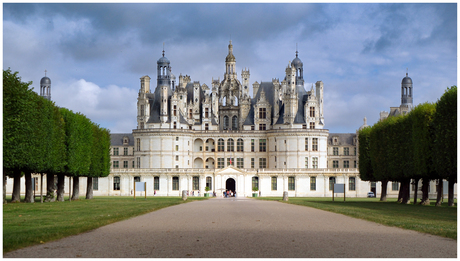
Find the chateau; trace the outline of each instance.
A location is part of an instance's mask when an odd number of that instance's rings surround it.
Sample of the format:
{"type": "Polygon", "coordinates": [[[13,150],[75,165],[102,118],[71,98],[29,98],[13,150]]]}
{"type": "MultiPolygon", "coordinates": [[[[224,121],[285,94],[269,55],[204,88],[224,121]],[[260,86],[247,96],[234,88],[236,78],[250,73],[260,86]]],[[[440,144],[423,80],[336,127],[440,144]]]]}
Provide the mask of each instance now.
{"type": "MultiPolygon", "coordinates": [[[[252,83],[252,95],[250,91],[250,69],[243,69],[238,77],[233,47],[230,40],[228,53],[221,67],[224,73],[222,82],[213,78],[210,87],[181,74],[177,80],[171,69],[171,62],[163,54],[157,62],[157,79],[155,87],[148,75],[141,77],[137,103],[137,127],[130,133],[111,134],[111,174],[106,178],[93,178],[94,195],[119,195],[126,196],[133,195],[134,182],[146,182],[147,196],[180,196],[183,190],[189,191],[189,195],[203,196],[206,188],[220,196],[224,190],[236,191],[238,197],[252,196],[254,192],[262,196],[282,196],[285,190],[292,197],[332,197],[333,183],[345,184],[346,197],[366,197],[369,191],[380,194],[380,183],[363,181],[359,178],[357,133],[330,133],[325,127],[323,104],[325,86],[321,80],[310,86],[304,86],[303,64],[296,51],[296,57],[285,68],[283,81],[274,78],[270,81],[252,83]]],[[[401,107],[390,107],[390,112],[381,112],[380,119],[411,111],[413,90],[412,79],[406,74],[401,83],[401,107]]],[[[45,76],[41,82],[41,95],[50,100],[51,80],[45,76]]],[[[396,181],[388,187],[388,196],[397,197],[399,185],[396,181]]],[[[86,191],[86,178],[82,177],[80,183],[82,196],[86,191]]],[[[430,196],[435,196],[436,188],[434,182],[430,186],[430,196]]],[[[38,177],[34,177],[35,191],[39,191],[38,177]]],[[[12,191],[12,180],[7,181],[7,190],[12,191]]],[[[360,129],[367,126],[366,119],[360,129]]]]}

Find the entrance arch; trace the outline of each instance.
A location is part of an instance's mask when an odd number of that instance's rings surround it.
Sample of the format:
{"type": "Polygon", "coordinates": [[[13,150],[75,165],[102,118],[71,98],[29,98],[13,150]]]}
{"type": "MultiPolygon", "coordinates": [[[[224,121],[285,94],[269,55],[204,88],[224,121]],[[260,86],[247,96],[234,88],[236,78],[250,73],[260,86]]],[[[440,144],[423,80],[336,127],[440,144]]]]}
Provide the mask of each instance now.
{"type": "Polygon", "coordinates": [[[232,178],[228,178],[226,181],[226,190],[232,190],[230,191],[235,192],[236,190],[236,183],[234,179],[232,178]]]}

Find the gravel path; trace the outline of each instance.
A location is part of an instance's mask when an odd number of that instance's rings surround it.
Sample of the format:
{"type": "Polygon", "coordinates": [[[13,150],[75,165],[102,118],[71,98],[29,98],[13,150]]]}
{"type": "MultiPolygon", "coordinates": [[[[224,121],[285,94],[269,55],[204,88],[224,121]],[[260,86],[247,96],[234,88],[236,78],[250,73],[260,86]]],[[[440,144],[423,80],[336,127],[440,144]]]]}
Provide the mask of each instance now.
{"type": "Polygon", "coordinates": [[[64,258],[76,257],[109,258],[175,258],[186,257],[197,258],[201,257],[212,258],[289,258],[293,257],[314,258],[369,258],[373,257],[388,258],[430,258],[434,257],[453,258],[457,257],[457,241],[449,239],[382,225],[312,208],[270,201],[263,201],[246,198],[212,199],[173,206],[127,220],[105,226],[89,232],[55,241],[6,253],[3,257],[64,258]]]}

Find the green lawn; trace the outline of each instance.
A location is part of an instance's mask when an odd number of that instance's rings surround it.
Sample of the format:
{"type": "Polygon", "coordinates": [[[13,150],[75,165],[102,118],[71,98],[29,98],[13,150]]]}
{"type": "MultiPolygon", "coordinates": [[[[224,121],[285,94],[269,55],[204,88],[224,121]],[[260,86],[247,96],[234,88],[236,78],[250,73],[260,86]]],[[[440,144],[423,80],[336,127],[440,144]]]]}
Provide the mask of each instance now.
{"type": "MultiPolygon", "coordinates": [[[[457,239],[457,207],[447,207],[447,203],[443,203],[443,207],[434,207],[435,200],[431,200],[431,206],[412,205],[403,205],[396,202],[396,199],[390,199],[386,202],[380,202],[379,199],[355,198],[347,198],[344,203],[342,198],[336,198],[334,202],[329,198],[298,198],[290,197],[287,203],[306,206],[346,215],[390,226],[403,228],[440,236],[457,239]]],[[[283,202],[281,198],[266,198],[262,197],[257,199],[266,200],[273,200],[283,202]]]]}
{"type": "MultiPolygon", "coordinates": [[[[3,253],[17,249],[58,239],[88,231],[105,225],[173,205],[184,203],[180,197],[148,197],[146,201],[143,197],[138,197],[134,201],[132,197],[113,197],[96,197],[91,200],[83,199],[71,202],[67,201],[62,202],[42,203],[9,203],[3,206],[3,253]]],[[[206,199],[197,197],[188,197],[187,202],[206,199]]]]}

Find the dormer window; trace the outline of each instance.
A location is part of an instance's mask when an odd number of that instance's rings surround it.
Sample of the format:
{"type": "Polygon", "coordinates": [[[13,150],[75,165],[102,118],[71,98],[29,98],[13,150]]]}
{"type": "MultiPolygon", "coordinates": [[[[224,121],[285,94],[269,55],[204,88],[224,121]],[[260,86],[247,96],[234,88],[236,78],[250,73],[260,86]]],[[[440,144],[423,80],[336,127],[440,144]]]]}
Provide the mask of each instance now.
{"type": "Polygon", "coordinates": [[[123,139],[123,145],[128,145],[129,141],[129,138],[126,136],[124,136],[123,139]]]}
{"type": "Polygon", "coordinates": [[[338,137],[334,137],[332,138],[333,144],[334,145],[338,145],[338,137]]]}

